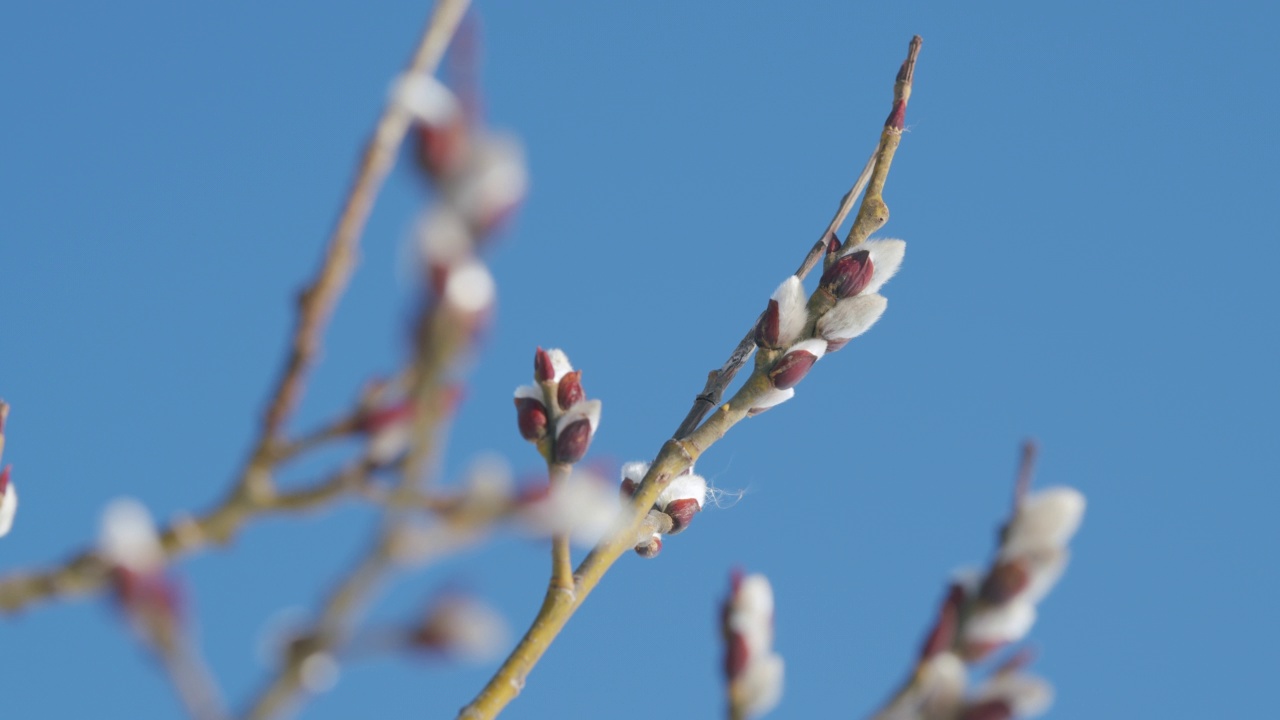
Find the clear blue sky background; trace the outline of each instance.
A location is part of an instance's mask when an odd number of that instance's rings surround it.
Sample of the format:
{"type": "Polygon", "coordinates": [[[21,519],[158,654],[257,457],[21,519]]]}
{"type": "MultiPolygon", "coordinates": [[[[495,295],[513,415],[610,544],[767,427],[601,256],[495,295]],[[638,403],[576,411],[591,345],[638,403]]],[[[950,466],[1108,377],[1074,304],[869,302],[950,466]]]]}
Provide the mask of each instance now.
{"type": "MultiPolygon", "coordinates": [[[[534,345],[565,347],[606,409],[593,454],[618,461],[651,457],[699,389],[821,229],[876,139],[910,35],[925,37],[906,135],[888,186],[889,234],[910,242],[904,271],[886,288],[892,307],[874,331],[818,366],[792,402],[733,431],[698,467],[720,487],[747,491],[733,508],[707,512],[652,563],[628,557],[612,571],[538,668],[508,717],[713,718],[721,711],[715,611],[733,564],[768,573],[777,588],[778,647],[789,663],[788,691],[777,717],[859,717],[901,679],[953,568],[986,559],[1007,500],[1018,441],[1031,434],[1043,442],[1040,484],[1074,484],[1091,502],[1071,567],[1030,637],[1059,696],[1050,718],[1265,716],[1274,711],[1277,574],[1277,266],[1277,10],[1273,3],[1148,2],[1008,3],[482,3],[486,100],[493,121],[526,139],[534,185],[516,227],[494,258],[501,309],[447,457],[451,474],[488,449],[533,472],[539,461],[515,433],[509,392],[528,378],[534,345]]],[[[93,540],[101,507],[116,495],[135,494],[162,517],[215,502],[242,461],[292,320],[292,295],[314,267],[366,134],[428,11],[428,3],[157,3],[10,3],[0,14],[0,394],[14,405],[7,451],[23,501],[15,532],[0,542],[0,572],[52,562],[93,540]]],[[[309,606],[362,548],[374,514],[350,508],[253,526],[229,549],[184,560],[208,658],[238,706],[267,672],[255,649],[268,619],[286,607],[309,606]]],[[[57,603],[0,620],[0,714],[7,718],[176,717],[173,693],[101,599],[57,603]]],[[[298,426],[308,426],[345,407],[362,381],[399,363],[412,292],[399,265],[420,192],[403,170],[391,180],[368,229],[361,268],[337,317],[298,426]]],[[[336,689],[306,707],[313,719],[451,717],[493,670],[381,659],[348,667],[336,689]]],[[[377,618],[405,617],[435,586],[461,583],[491,598],[521,630],[538,605],[547,569],[545,548],[510,538],[408,578],[377,607],[377,618]]]]}

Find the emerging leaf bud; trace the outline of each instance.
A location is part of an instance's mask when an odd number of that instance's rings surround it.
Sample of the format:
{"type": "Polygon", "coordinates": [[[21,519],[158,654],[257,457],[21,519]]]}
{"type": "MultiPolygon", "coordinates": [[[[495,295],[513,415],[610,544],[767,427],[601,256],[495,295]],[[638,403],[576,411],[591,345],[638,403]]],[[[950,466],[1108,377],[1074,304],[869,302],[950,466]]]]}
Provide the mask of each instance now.
{"type": "Polygon", "coordinates": [[[523,438],[531,442],[537,442],[543,438],[547,431],[548,418],[546,409],[542,402],[542,392],[537,386],[520,386],[515,392],[514,402],[517,409],[518,423],[519,430],[523,438]]]}
{"type": "Polygon", "coordinates": [[[559,382],[557,390],[557,402],[562,410],[568,410],[586,398],[580,380],[581,371],[574,371],[565,374],[559,382]]]}
{"type": "Polygon", "coordinates": [[[634,549],[637,554],[644,558],[649,559],[656,557],[661,551],[663,544],[660,534],[654,533],[648,542],[641,545],[637,545],[634,549]]]}
{"type": "Polygon", "coordinates": [[[792,388],[802,380],[816,362],[825,354],[827,342],[821,339],[809,339],[792,346],[783,357],[776,362],[768,374],[774,388],[784,390],[792,388]]]}

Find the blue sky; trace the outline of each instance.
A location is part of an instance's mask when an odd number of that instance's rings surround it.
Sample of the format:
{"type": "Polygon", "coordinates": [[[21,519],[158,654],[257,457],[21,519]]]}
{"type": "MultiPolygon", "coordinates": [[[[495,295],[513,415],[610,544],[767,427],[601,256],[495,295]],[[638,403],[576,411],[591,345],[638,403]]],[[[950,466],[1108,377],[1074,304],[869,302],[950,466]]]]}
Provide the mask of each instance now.
{"type": "MultiPolygon", "coordinates": [[[[1091,503],[1066,577],[1044,605],[1030,640],[1059,696],[1049,718],[1259,716],[1272,710],[1276,592],[1280,335],[1276,332],[1274,199],[1278,189],[1276,7],[1266,3],[889,4],[481,3],[486,104],[493,121],[526,141],[533,186],[516,225],[493,258],[500,308],[445,463],[453,475],[487,449],[532,472],[540,461],[516,435],[509,392],[527,379],[535,345],[564,347],[606,409],[592,454],[617,461],[651,457],[776,286],[798,263],[874,144],[909,37],[925,37],[904,140],[885,194],[893,215],[883,233],[909,242],[881,324],[815,369],[791,403],[737,428],[698,465],[718,487],[746,492],[735,506],[706,512],[654,562],[624,558],[576,616],[504,718],[708,716],[721,708],[714,610],[734,564],[769,574],[777,592],[778,650],[788,659],[788,692],[776,717],[865,715],[900,681],[953,568],[987,559],[1007,500],[1019,440],[1032,434],[1043,443],[1039,483],[1078,486],[1091,503]]],[[[1,12],[0,84],[5,90],[0,157],[0,395],[13,404],[6,454],[23,497],[15,532],[0,542],[0,572],[52,562],[93,539],[101,507],[120,494],[136,495],[161,517],[216,501],[242,460],[291,323],[291,297],[314,267],[364,138],[428,11],[426,3],[230,3],[15,4],[1,12]]],[[[237,705],[266,677],[256,646],[282,608],[309,606],[363,547],[374,514],[347,507],[252,527],[229,548],[183,561],[209,660],[237,705]]],[[[0,620],[0,692],[6,717],[175,717],[179,709],[168,686],[101,599],[61,602],[0,620]]],[[[339,311],[298,423],[303,428],[344,408],[363,380],[400,362],[413,292],[400,265],[421,187],[403,170],[392,178],[367,229],[360,271],[339,311]]],[[[303,717],[451,717],[493,670],[386,659],[356,664],[303,717]]],[[[532,617],[545,583],[546,549],[511,538],[405,578],[376,608],[375,618],[401,618],[436,586],[461,583],[491,599],[519,629],[532,617]]]]}

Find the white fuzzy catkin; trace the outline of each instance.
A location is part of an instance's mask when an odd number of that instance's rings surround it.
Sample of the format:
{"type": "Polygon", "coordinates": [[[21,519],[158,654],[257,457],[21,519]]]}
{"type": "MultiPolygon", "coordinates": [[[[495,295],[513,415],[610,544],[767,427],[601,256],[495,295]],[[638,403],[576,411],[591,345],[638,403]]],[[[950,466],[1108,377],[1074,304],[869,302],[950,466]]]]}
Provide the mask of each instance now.
{"type": "Polygon", "coordinates": [[[756,400],[751,409],[752,413],[762,411],[782,403],[794,397],[795,393],[795,388],[789,388],[784,390],[775,388],[770,388],[756,400]]]}
{"type": "Polygon", "coordinates": [[[1036,491],[1026,496],[1019,505],[1006,531],[1004,541],[1000,550],[1001,557],[1013,557],[1039,549],[1064,547],[1077,530],[1082,519],[1086,504],[1084,496],[1074,488],[1058,486],[1036,491]]]}
{"type": "Polygon", "coordinates": [[[157,570],[163,563],[163,554],[151,515],[141,503],[131,498],[121,498],[112,501],[104,510],[101,526],[99,546],[103,555],[111,564],[123,567],[140,574],[157,570]]]}
{"type": "Polygon", "coordinates": [[[444,298],[447,303],[459,311],[465,313],[478,313],[486,310],[493,305],[496,295],[496,285],[491,274],[483,262],[473,258],[456,267],[449,273],[444,290],[444,298]]]}
{"type": "Polygon", "coordinates": [[[970,616],[963,626],[964,637],[967,642],[978,644],[1004,644],[1019,641],[1031,630],[1036,618],[1036,610],[1032,604],[1019,598],[998,606],[982,608],[970,616]]]}
{"type": "Polygon", "coordinates": [[[792,344],[798,339],[807,321],[806,295],[801,280],[796,275],[792,275],[777,287],[771,298],[778,303],[779,317],[779,334],[777,345],[785,347],[792,344]]]}
{"type": "Polygon", "coordinates": [[[408,112],[416,121],[433,126],[439,126],[451,122],[460,113],[460,105],[455,95],[434,77],[420,73],[401,75],[393,85],[391,91],[392,101],[408,112]]]}
{"type": "Polygon", "coordinates": [[[456,184],[452,187],[450,195],[462,213],[474,224],[480,225],[492,219],[495,215],[513,207],[523,198],[528,181],[522,145],[514,137],[503,135],[483,135],[476,138],[472,150],[456,184]]]}
{"type": "Polygon", "coordinates": [[[707,492],[707,483],[704,477],[691,473],[680,475],[672,479],[659,495],[656,502],[657,508],[665,510],[668,504],[677,500],[688,499],[695,499],[700,510],[704,505],[707,492]]]}
{"type": "Polygon", "coordinates": [[[820,360],[826,352],[827,344],[827,340],[820,338],[811,338],[795,344],[788,348],[783,356],[798,352],[807,352],[820,360]]]}
{"type": "Polygon", "coordinates": [[[816,328],[819,335],[827,341],[849,340],[863,334],[880,319],[887,307],[887,299],[882,295],[864,292],[858,295],[839,300],[834,307],[818,320],[816,328]]]}
{"type": "Polygon", "coordinates": [[[873,266],[872,278],[860,294],[872,294],[878,292],[883,285],[899,270],[905,254],[905,241],[899,239],[878,238],[867,240],[857,245],[847,248],[842,255],[864,250],[868,252],[873,266]]]}
{"type": "Polygon", "coordinates": [[[627,463],[622,466],[621,472],[623,480],[631,480],[636,483],[640,483],[650,467],[650,462],[636,461],[627,463]]]}

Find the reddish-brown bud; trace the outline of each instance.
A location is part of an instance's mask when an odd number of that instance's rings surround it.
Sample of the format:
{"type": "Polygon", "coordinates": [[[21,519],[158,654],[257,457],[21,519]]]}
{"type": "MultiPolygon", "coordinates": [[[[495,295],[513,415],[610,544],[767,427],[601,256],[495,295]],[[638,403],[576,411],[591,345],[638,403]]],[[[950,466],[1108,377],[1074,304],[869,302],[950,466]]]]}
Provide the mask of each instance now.
{"type": "Polygon", "coordinates": [[[1027,587],[1030,581],[1030,573],[1025,563],[1014,560],[1000,563],[993,568],[984,580],[979,590],[979,598],[994,605],[1002,605],[1015,597],[1027,587]]]}
{"type": "Polygon", "coordinates": [[[940,608],[937,621],[927,637],[921,649],[920,657],[921,661],[928,659],[941,652],[949,650],[953,646],[961,608],[964,601],[964,590],[962,586],[953,584],[950,589],[940,608]]]}
{"type": "Polygon", "coordinates": [[[798,384],[810,370],[818,358],[811,353],[801,350],[797,350],[786,354],[774,366],[768,375],[775,388],[782,390],[791,388],[798,384]]]}
{"type": "Polygon", "coordinates": [[[869,251],[861,250],[839,257],[823,274],[820,284],[839,300],[859,293],[870,283],[874,270],[869,251]]]}
{"type": "Polygon", "coordinates": [[[777,347],[780,331],[780,319],[779,304],[775,299],[770,299],[766,310],[760,318],[755,329],[755,342],[757,346],[764,348],[777,347]]]}
{"type": "Polygon", "coordinates": [[[620,491],[625,499],[633,498],[640,486],[633,480],[629,478],[624,478],[621,483],[620,491]]]}
{"type": "Polygon", "coordinates": [[[1010,720],[1014,717],[1013,708],[1006,700],[997,698],[978,702],[969,705],[961,713],[958,720],[1010,720]]]}
{"type": "Polygon", "coordinates": [[[375,433],[391,425],[407,421],[413,414],[413,405],[407,401],[401,401],[394,404],[370,410],[360,418],[359,427],[362,432],[375,433]]]}
{"type": "Polygon", "coordinates": [[[550,355],[540,347],[536,348],[534,368],[535,370],[535,379],[539,382],[544,382],[554,379],[555,372],[550,355]]]}
{"type": "Polygon", "coordinates": [[[7,491],[10,482],[11,466],[5,466],[0,472],[0,499],[4,496],[7,491]]]}
{"type": "Polygon", "coordinates": [[[896,102],[892,110],[885,123],[886,127],[898,130],[903,130],[905,123],[905,114],[907,102],[904,98],[896,102]]]}
{"type": "Polygon", "coordinates": [[[555,458],[557,462],[572,464],[578,462],[586,453],[591,441],[591,431],[590,420],[582,419],[572,423],[558,432],[555,445],[555,458]]]}
{"type": "Polygon", "coordinates": [[[453,121],[440,126],[424,125],[417,128],[417,157],[420,164],[430,177],[438,181],[453,173],[458,167],[466,152],[468,129],[464,118],[458,117],[453,121]]]}
{"type": "Polygon", "coordinates": [[[738,677],[744,670],[749,659],[749,650],[745,638],[741,635],[726,628],[726,642],[725,667],[726,678],[731,681],[738,677]]]}
{"type": "Polygon", "coordinates": [[[532,398],[515,398],[514,402],[517,409],[519,430],[523,438],[532,442],[536,442],[545,437],[548,419],[546,408],[540,401],[532,398]]]}
{"type": "Polygon", "coordinates": [[[828,256],[833,255],[838,252],[841,246],[840,240],[835,232],[831,232],[827,234],[826,243],[826,252],[828,256]]]}
{"type": "Polygon", "coordinates": [[[574,371],[565,374],[559,382],[557,390],[557,400],[561,409],[566,410],[584,399],[585,395],[580,380],[581,371],[574,371]]]}
{"type": "Polygon", "coordinates": [[[117,601],[128,612],[140,615],[150,615],[170,618],[176,620],[182,617],[183,600],[180,590],[162,571],[137,572],[122,566],[115,566],[111,571],[111,579],[117,601]]]}
{"type": "Polygon", "coordinates": [[[688,527],[694,516],[700,511],[701,507],[697,500],[693,498],[685,498],[669,502],[663,511],[672,519],[672,527],[668,534],[678,534],[688,527]]]}
{"type": "Polygon", "coordinates": [[[634,550],[640,556],[647,559],[656,557],[660,553],[663,544],[660,537],[652,537],[647,543],[635,546],[634,550]]]}

